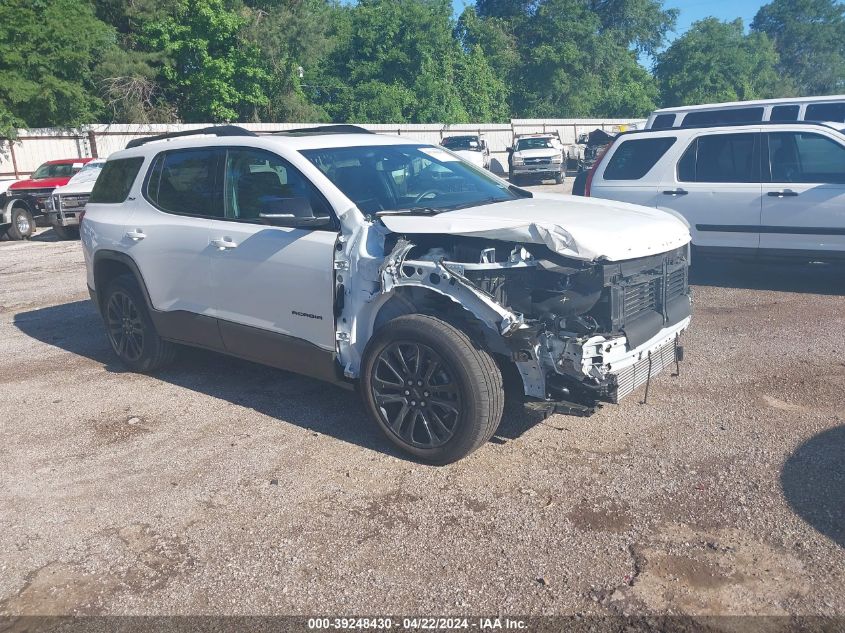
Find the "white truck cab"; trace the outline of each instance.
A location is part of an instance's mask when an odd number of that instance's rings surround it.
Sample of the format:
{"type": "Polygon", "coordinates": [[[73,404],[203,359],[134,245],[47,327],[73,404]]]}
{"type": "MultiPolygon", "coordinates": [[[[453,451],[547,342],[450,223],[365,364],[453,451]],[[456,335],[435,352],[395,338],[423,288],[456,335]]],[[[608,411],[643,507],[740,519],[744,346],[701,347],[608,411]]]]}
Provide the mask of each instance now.
{"type": "Polygon", "coordinates": [[[516,136],[512,147],[508,148],[509,160],[509,181],[518,184],[529,179],[543,179],[550,178],[560,185],[565,179],[566,161],[565,149],[557,132],[551,133],[523,134],[516,136]]]}
{"type": "Polygon", "coordinates": [[[51,195],[45,202],[46,214],[53,229],[60,239],[76,239],[80,236],[78,231],[79,221],[94,185],[106,161],[106,158],[97,158],[87,163],[70,179],[66,185],[54,189],[51,195]]]}
{"type": "Polygon", "coordinates": [[[81,231],[90,293],[104,319],[111,346],[122,361],[135,371],[153,371],[171,360],[177,343],[199,346],[359,389],[369,413],[393,443],[422,459],[437,463],[453,462],[479,447],[494,434],[503,413],[503,376],[513,376],[529,404],[543,410],[587,414],[601,401],[616,402],[679,357],[679,337],[691,320],[687,278],[689,231],[682,222],[659,210],[561,195],[534,195],[463,161],[441,147],[368,132],[355,126],[333,125],[260,136],[232,125],[142,139],[108,158],[87,205],[81,231]]]}

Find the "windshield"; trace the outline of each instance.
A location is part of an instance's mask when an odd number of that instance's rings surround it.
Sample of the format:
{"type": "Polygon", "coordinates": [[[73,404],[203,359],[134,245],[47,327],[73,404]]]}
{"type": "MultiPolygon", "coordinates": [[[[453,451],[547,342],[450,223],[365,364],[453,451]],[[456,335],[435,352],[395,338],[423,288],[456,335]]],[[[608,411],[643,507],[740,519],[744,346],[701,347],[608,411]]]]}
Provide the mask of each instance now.
{"type": "Polygon", "coordinates": [[[43,164],[35,171],[32,177],[34,179],[40,179],[66,177],[70,177],[79,170],[78,166],[75,170],[72,163],[64,163],[62,164],[43,164]]]}
{"type": "Polygon", "coordinates": [[[551,139],[547,138],[525,138],[519,140],[517,146],[516,150],[519,151],[534,149],[539,149],[554,148],[551,139]]]}
{"type": "Polygon", "coordinates": [[[92,182],[96,180],[106,161],[92,161],[83,166],[81,170],[72,177],[68,183],[71,184],[82,182],[92,182]]]}
{"type": "Polygon", "coordinates": [[[509,189],[508,184],[465,162],[441,148],[424,145],[385,145],[307,150],[301,150],[302,154],[317,167],[364,213],[374,213],[382,211],[409,211],[436,213],[460,208],[516,199],[517,195],[509,189]]]}
{"type": "Polygon", "coordinates": [[[473,136],[460,136],[458,137],[450,137],[442,140],[441,145],[454,151],[465,150],[481,151],[481,146],[477,137],[473,136]]]}

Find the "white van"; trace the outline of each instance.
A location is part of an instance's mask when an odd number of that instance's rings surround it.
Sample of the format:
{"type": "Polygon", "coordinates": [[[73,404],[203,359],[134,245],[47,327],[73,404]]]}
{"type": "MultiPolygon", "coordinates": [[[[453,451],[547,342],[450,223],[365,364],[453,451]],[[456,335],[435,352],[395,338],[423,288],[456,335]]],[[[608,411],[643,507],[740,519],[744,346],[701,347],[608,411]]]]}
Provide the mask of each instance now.
{"type": "Polygon", "coordinates": [[[666,108],[657,110],[650,115],[644,129],[661,129],[770,121],[777,122],[802,121],[845,122],[845,95],[823,96],[734,102],[666,108]]]}
{"type": "Polygon", "coordinates": [[[680,216],[688,223],[694,246],[698,252],[717,251],[723,254],[748,254],[764,256],[792,256],[807,260],[845,259],[845,125],[791,122],[627,132],[619,136],[589,174],[585,186],[585,195],[659,208],[680,216]]]}

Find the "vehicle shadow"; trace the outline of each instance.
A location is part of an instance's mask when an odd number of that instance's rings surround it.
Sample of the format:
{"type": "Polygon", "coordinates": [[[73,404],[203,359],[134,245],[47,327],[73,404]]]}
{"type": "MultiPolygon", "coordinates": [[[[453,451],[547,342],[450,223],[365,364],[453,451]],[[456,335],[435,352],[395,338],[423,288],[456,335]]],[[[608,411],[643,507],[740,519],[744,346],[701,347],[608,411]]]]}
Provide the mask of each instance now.
{"type": "MultiPolygon", "coordinates": [[[[356,393],[296,374],[200,349],[182,347],[174,364],[154,374],[156,379],[257,411],[276,420],[282,421],[359,446],[408,460],[413,459],[393,446],[366,413],[359,397],[356,393]]],[[[77,301],[18,313],[13,322],[20,331],[35,339],[97,362],[108,372],[129,373],[115,357],[106,337],[101,319],[90,301],[77,301]]],[[[515,438],[538,421],[520,407],[509,406],[498,436],[500,444],[506,438],[515,438]]]]}
{"type": "Polygon", "coordinates": [[[692,285],[743,289],[780,291],[832,295],[845,294],[845,264],[804,264],[788,262],[778,263],[739,259],[729,260],[694,258],[689,280],[692,285]]]}
{"type": "Polygon", "coordinates": [[[845,425],[840,425],[816,435],[803,444],[785,461],[781,474],[781,484],[785,498],[793,510],[816,530],[831,539],[841,547],[845,547],[845,425]]]}

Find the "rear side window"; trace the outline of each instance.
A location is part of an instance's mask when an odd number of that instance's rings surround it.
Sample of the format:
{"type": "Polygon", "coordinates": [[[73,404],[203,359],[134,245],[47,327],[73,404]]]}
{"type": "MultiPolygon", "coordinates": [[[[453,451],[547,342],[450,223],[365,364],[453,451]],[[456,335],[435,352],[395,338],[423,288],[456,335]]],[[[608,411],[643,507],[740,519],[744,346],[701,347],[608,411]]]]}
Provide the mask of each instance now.
{"type": "Polygon", "coordinates": [[[683,127],[706,125],[715,125],[731,123],[749,123],[762,121],[764,111],[764,107],[753,107],[751,108],[739,108],[692,112],[685,115],[682,124],[683,127]]]}
{"type": "Polygon", "coordinates": [[[758,154],[756,149],[758,135],[754,133],[740,133],[738,134],[718,134],[699,137],[689,147],[679,162],[677,169],[678,180],[682,182],[736,183],[760,183],[758,154]]]}
{"type": "Polygon", "coordinates": [[[845,122],[845,103],[833,103],[811,104],[807,106],[804,119],[810,121],[845,122]]]}
{"type": "Polygon", "coordinates": [[[642,178],[656,163],[676,141],[676,137],[661,137],[659,138],[633,139],[623,141],[613,154],[603,174],[604,180],[636,180],[642,178]]]}
{"type": "Polygon", "coordinates": [[[652,124],[651,129],[659,130],[660,129],[669,129],[673,127],[676,115],[674,114],[663,114],[656,116],[652,124]]]}
{"type": "Polygon", "coordinates": [[[770,120],[773,121],[797,121],[799,113],[800,107],[799,105],[782,105],[780,106],[774,106],[771,111],[770,120]]]}
{"type": "Polygon", "coordinates": [[[223,209],[222,180],[219,176],[219,168],[222,152],[213,148],[177,150],[160,154],[156,158],[149,176],[146,193],[149,200],[166,212],[185,215],[220,218],[224,216],[223,209]]]}
{"type": "Polygon", "coordinates": [[[797,183],[827,183],[840,184],[845,183],[845,147],[829,138],[818,134],[795,132],[782,132],[768,134],[769,156],[772,182],[797,183]]]}
{"type": "Polygon", "coordinates": [[[119,159],[107,161],[96,181],[89,199],[89,203],[96,203],[117,204],[125,201],[143,162],[143,157],[132,157],[134,158],[119,159]]]}

